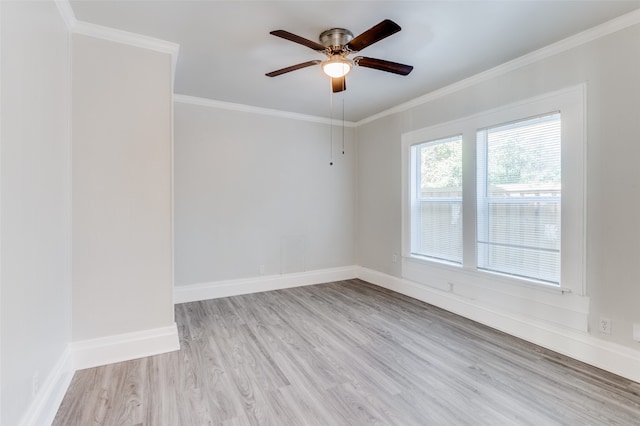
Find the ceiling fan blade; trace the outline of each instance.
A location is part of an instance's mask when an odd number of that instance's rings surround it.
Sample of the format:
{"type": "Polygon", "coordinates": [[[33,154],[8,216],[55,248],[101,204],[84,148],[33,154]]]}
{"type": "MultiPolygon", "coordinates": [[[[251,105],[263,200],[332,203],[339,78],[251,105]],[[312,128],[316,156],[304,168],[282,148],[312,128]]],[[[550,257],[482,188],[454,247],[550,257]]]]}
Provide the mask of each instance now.
{"type": "Polygon", "coordinates": [[[321,63],[323,61],[317,60],[312,60],[314,61],[310,61],[294,65],[281,69],[264,74],[269,77],[273,77],[293,71],[311,66],[321,63]]]}
{"type": "Polygon", "coordinates": [[[335,93],[340,92],[346,90],[346,80],[345,76],[341,76],[343,77],[332,78],[332,92],[335,93]]]}
{"type": "Polygon", "coordinates": [[[308,39],[299,36],[284,30],[275,30],[270,32],[272,35],[303,45],[312,49],[320,52],[324,52],[327,48],[323,45],[308,39]]]}
{"type": "Polygon", "coordinates": [[[413,66],[397,63],[380,59],[371,58],[365,57],[356,57],[353,62],[359,66],[380,70],[405,76],[409,74],[412,70],[413,66]]]}
{"type": "Polygon", "coordinates": [[[352,51],[359,51],[379,41],[400,31],[401,27],[393,21],[386,19],[353,39],[345,46],[352,51]]]}

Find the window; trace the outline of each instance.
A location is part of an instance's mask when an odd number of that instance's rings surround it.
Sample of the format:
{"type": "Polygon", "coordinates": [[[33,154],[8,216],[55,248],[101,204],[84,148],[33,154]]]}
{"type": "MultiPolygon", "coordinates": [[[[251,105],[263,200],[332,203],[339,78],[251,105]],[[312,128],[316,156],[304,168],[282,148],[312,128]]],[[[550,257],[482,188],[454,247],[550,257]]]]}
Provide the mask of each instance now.
{"type": "Polygon", "coordinates": [[[479,130],[477,136],[477,268],[556,284],[560,283],[561,180],[561,113],[553,113],[542,116],[479,130]]]}
{"type": "Polygon", "coordinates": [[[413,146],[411,152],[413,168],[412,211],[412,254],[458,263],[462,263],[462,136],[456,136],[413,146]]]}
{"type": "Polygon", "coordinates": [[[584,295],[584,228],[585,224],[584,179],[585,134],[584,127],[584,86],[577,86],[469,117],[406,133],[402,135],[403,181],[403,277],[430,285],[437,282],[439,287],[446,290],[457,283],[469,283],[474,279],[486,282],[498,281],[503,284],[522,283],[550,286],[584,295]]]}

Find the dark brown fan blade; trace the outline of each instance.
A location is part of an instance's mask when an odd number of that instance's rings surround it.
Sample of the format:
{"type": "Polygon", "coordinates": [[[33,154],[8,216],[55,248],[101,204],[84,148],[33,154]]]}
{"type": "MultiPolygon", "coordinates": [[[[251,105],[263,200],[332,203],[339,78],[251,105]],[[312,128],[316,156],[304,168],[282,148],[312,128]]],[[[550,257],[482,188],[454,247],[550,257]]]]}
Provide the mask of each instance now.
{"type": "Polygon", "coordinates": [[[341,76],[343,77],[332,78],[332,92],[335,93],[340,92],[346,90],[346,80],[345,76],[341,76]]]}
{"type": "Polygon", "coordinates": [[[400,31],[401,27],[393,21],[386,19],[353,39],[345,46],[352,51],[360,51],[369,46],[379,41],[400,31]]]}
{"type": "Polygon", "coordinates": [[[285,68],[270,72],[265,74],[266,76],[273,77],[286,73],[300,69],[315,65],[320,63],[323,61],[317,60],[312,60],[314,61],[310,61],[290,66],[285,68]]]}
{"type": "Polygon", "coordinates": [[[402,64],[384,60],[372,58],[364,57],[356,57],[353,62],[360,66],[380,70],[405,76],[409,74],[412,70],[413,66],[402,64]]]}
{"type": "Polygon", "coordinates": [[[269,33],[273,35],[305,46],[317,51],[322,52],[326,51],[326,47],[318,43],[304,38],[284,30],[274,30],[269,33]]]}

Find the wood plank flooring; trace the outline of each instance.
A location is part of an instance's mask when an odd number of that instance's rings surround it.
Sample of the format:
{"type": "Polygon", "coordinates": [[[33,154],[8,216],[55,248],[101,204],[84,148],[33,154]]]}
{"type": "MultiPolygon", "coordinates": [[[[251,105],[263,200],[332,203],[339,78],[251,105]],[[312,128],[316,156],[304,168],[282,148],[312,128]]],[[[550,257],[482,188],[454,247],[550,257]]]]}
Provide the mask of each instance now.
{"type": "Polygon", "coordinates": [[[76,372],[53,425],[182,425],[424,425],[640,425],[640,385],[512,337],[408,297],[356,280],[176,305],[176,315],[181,341],[181,351],[76,372]]]}

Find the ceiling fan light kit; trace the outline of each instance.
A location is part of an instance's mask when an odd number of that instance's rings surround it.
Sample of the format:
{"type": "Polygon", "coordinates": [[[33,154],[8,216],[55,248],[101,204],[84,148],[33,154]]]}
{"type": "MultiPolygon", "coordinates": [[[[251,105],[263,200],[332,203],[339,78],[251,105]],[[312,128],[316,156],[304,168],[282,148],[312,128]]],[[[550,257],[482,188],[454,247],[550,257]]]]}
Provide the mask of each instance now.
{"type": "Polygon", "coordinates": [[[349,73],[352,67],[352,61],[349,60],[340,55],[333,55],[330,59],[322,63],[322,68],[325,74],[333,78],[337,78],[342,77],[349,73]]]}
{"type": "Polygon", "coordinates": [[[315,42],[283,30],[274,30],[269,34],[303,45],[327,56],[327,60],[323,61],[315,60],[305,62],[267,73],[268,77],[273,77],[310,66],[321,64],[323,72],[332,78],[332,89],[334,93],[346,90],[345,77],[354,66],[365,67],[401,75],[407,75],[413,70],[412,66],[384,60],[359,56],[352,59],[348,58],[349,54],[357,52],[401,30],[400,26],[391,20],[386,19],[354,38],[353,33],[345,28],[333,28],[322,32],[319,37],[320,43],[315,42]]]}

